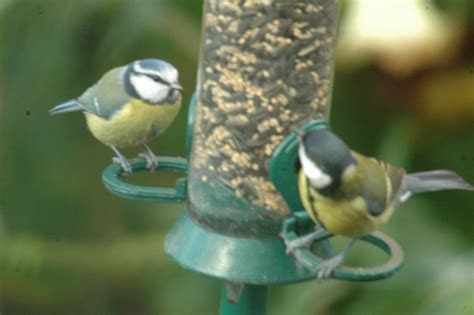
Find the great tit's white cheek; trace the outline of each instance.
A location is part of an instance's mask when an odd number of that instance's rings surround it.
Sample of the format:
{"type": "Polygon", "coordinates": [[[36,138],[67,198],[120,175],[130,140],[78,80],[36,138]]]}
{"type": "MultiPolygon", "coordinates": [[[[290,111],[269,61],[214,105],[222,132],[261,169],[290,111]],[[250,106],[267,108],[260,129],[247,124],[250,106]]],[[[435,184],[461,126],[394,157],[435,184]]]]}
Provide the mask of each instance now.
{"type": "Polygon", "coordinates": [[[152,103],[160,103],[166,98],[169,91],[169,87],[159,82],[156,82],[152,79],[145,75],[132,75],[130,80],[136,91],[141,98],[148,101],[152,103]]]}
{"type": "Polygon", "coordinates": [[[332,180],[330,176],[326,174],[313,163],[306,154],[304,149],[301,145],[298,152],[299,157],[302,167],[304,173],[311,183],[315,188],[322,189],[326,187],[331,184],[332,180]]]}

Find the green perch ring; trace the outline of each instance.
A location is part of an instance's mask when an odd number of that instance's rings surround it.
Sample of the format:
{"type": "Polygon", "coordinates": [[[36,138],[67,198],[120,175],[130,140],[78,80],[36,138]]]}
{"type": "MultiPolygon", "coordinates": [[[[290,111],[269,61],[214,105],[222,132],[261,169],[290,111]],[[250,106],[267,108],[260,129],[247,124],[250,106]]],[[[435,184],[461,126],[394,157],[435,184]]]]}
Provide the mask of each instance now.
{"type": "MultiPolygon", "coordinates": [[[[404,255],[401,248],[396,242],[381,232],[376,232],[368,236],[361,238],[361,240],[372,244],[379,248],[389,255],[388,261],[381,265],[373,267],[346,267],[344,266],[336,268],[333,272],[331,278],[336,279],[350,281],[371,281],[384,279],[391,276],[402,267],[404,255]]],[[[304,212],[295,213],[283,222],[281,237],[286,241],[291,241],[299,238],[298,231],[301,226],[306,226],[312,221],[307,214],[304,212]]],[[[297,261],[306,268],[310,270],[317,270],[323,259],[313,252],[308,248],[297,248],[292,255],[297,261]]],[[[326,240],[333,235],[327,232],[315,241],[315,243],[326,240]]]]}
{"type": "MultiPolygon", "coordinates": [[[[141,200],[157,202],[182,202],[186,200],[187,193],[186,189],[187,185],[187,177],[188,165],[186,160],[182,158],[172,157],[158,157],[158,166],[156,171],[172,171],[182,173],[184,176],[176,181],[175,188],[151,187],[137,185],[126,182],[122,176],[123,171],[120,165],[116,164],[112,164],[105,169],[102,174],[103,181],[107,189],[114,194],[120,197],[133,200],[141,200]]],[[[133,172],[144,171],[148,171],[144,160],[139,159],[132,162],[131,165],[133,172]]]]}
{"type": "MultiPolygon", "coordinates": [[[[192,138],[192,128],[194,121],[196,102],[196,95],[193,93],[190,103],[188,118],[188,126],[186,134],[186,159],[174,157],[158,157],[158,166],[155,171],[171,171],[180,173],[184,176],[176,181],[175,188],[153,187],[149,187],[131,184],[125,181],[123,177],[123,171],[119,164],[113,164],[104,169],[102,175],[102,179],[107,189],[112,193],[120,197],[132,200],[159,202],[185,202],[187,198],[187,185],[188,161],[192,138]]],[[[132,172],[148,171],[145,161],[141,159],[137,159],[131,162],[132,172]]]]}

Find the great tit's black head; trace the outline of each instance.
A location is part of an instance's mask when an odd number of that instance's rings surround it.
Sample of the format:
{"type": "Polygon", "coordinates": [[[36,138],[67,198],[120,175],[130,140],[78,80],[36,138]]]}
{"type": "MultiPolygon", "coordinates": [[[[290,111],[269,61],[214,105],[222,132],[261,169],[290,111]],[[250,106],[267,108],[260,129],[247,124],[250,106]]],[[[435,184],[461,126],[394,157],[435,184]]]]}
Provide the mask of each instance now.
{"type": "Polygon", "coordinates": [[[298,135],[300,139],[299,152],[299,158],[303,171],[308,178],[312,186],[319,190],[328,192],[329,193],[337,191],[340,187],[344,176],[349,172],[355,170],[357,163],[352,155],[350,150],[345,143],[330,131],[325,129],[319,129],[302,133],[298,135]]]}
{"type": "Polygon", "coordinates": [[[135,61],[126,66],[124,74],[124,85],[127,92],[131,97],[138,98],[150,104],[174,104],[180,96],[182,87],[178,80],[178,72],[174,66],[164,61],[157,59],[145,59],[135,61]]]}

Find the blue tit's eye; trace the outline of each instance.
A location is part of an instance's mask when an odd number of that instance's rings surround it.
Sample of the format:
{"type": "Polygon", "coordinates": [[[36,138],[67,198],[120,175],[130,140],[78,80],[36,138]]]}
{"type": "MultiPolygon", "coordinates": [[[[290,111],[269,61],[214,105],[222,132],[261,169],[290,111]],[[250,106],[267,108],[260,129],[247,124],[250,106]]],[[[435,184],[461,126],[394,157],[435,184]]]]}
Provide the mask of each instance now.
{"type": "Polygon", "coordinates": [[[167,84],[161,77],[154,75],[149,77],[153,78],[151,79],[154,80],[156,82],[162,83],[163,84],[167,84]]]}

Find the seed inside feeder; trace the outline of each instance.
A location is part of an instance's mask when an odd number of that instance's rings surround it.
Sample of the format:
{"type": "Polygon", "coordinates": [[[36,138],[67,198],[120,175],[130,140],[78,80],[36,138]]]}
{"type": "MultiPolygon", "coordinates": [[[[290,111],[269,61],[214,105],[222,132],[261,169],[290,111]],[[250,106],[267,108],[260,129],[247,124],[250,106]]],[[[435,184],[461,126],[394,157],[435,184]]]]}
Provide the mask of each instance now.
{"type": "Polygon", "coordinates": [[[219,182],[239,198],[243,198],[272,215],[283,216],[288,215],[288,209],[268,177],[268,162],[274,150],[293,128],[311,119],[328,118],[332,73],[332,61],[335,39],[335,26],[337,14],[337,1],[321,0],[206,0],[206,6],[198,87],[198,100],[191,159],[190,182],[190,193],[201,183],[219,182]]]}

